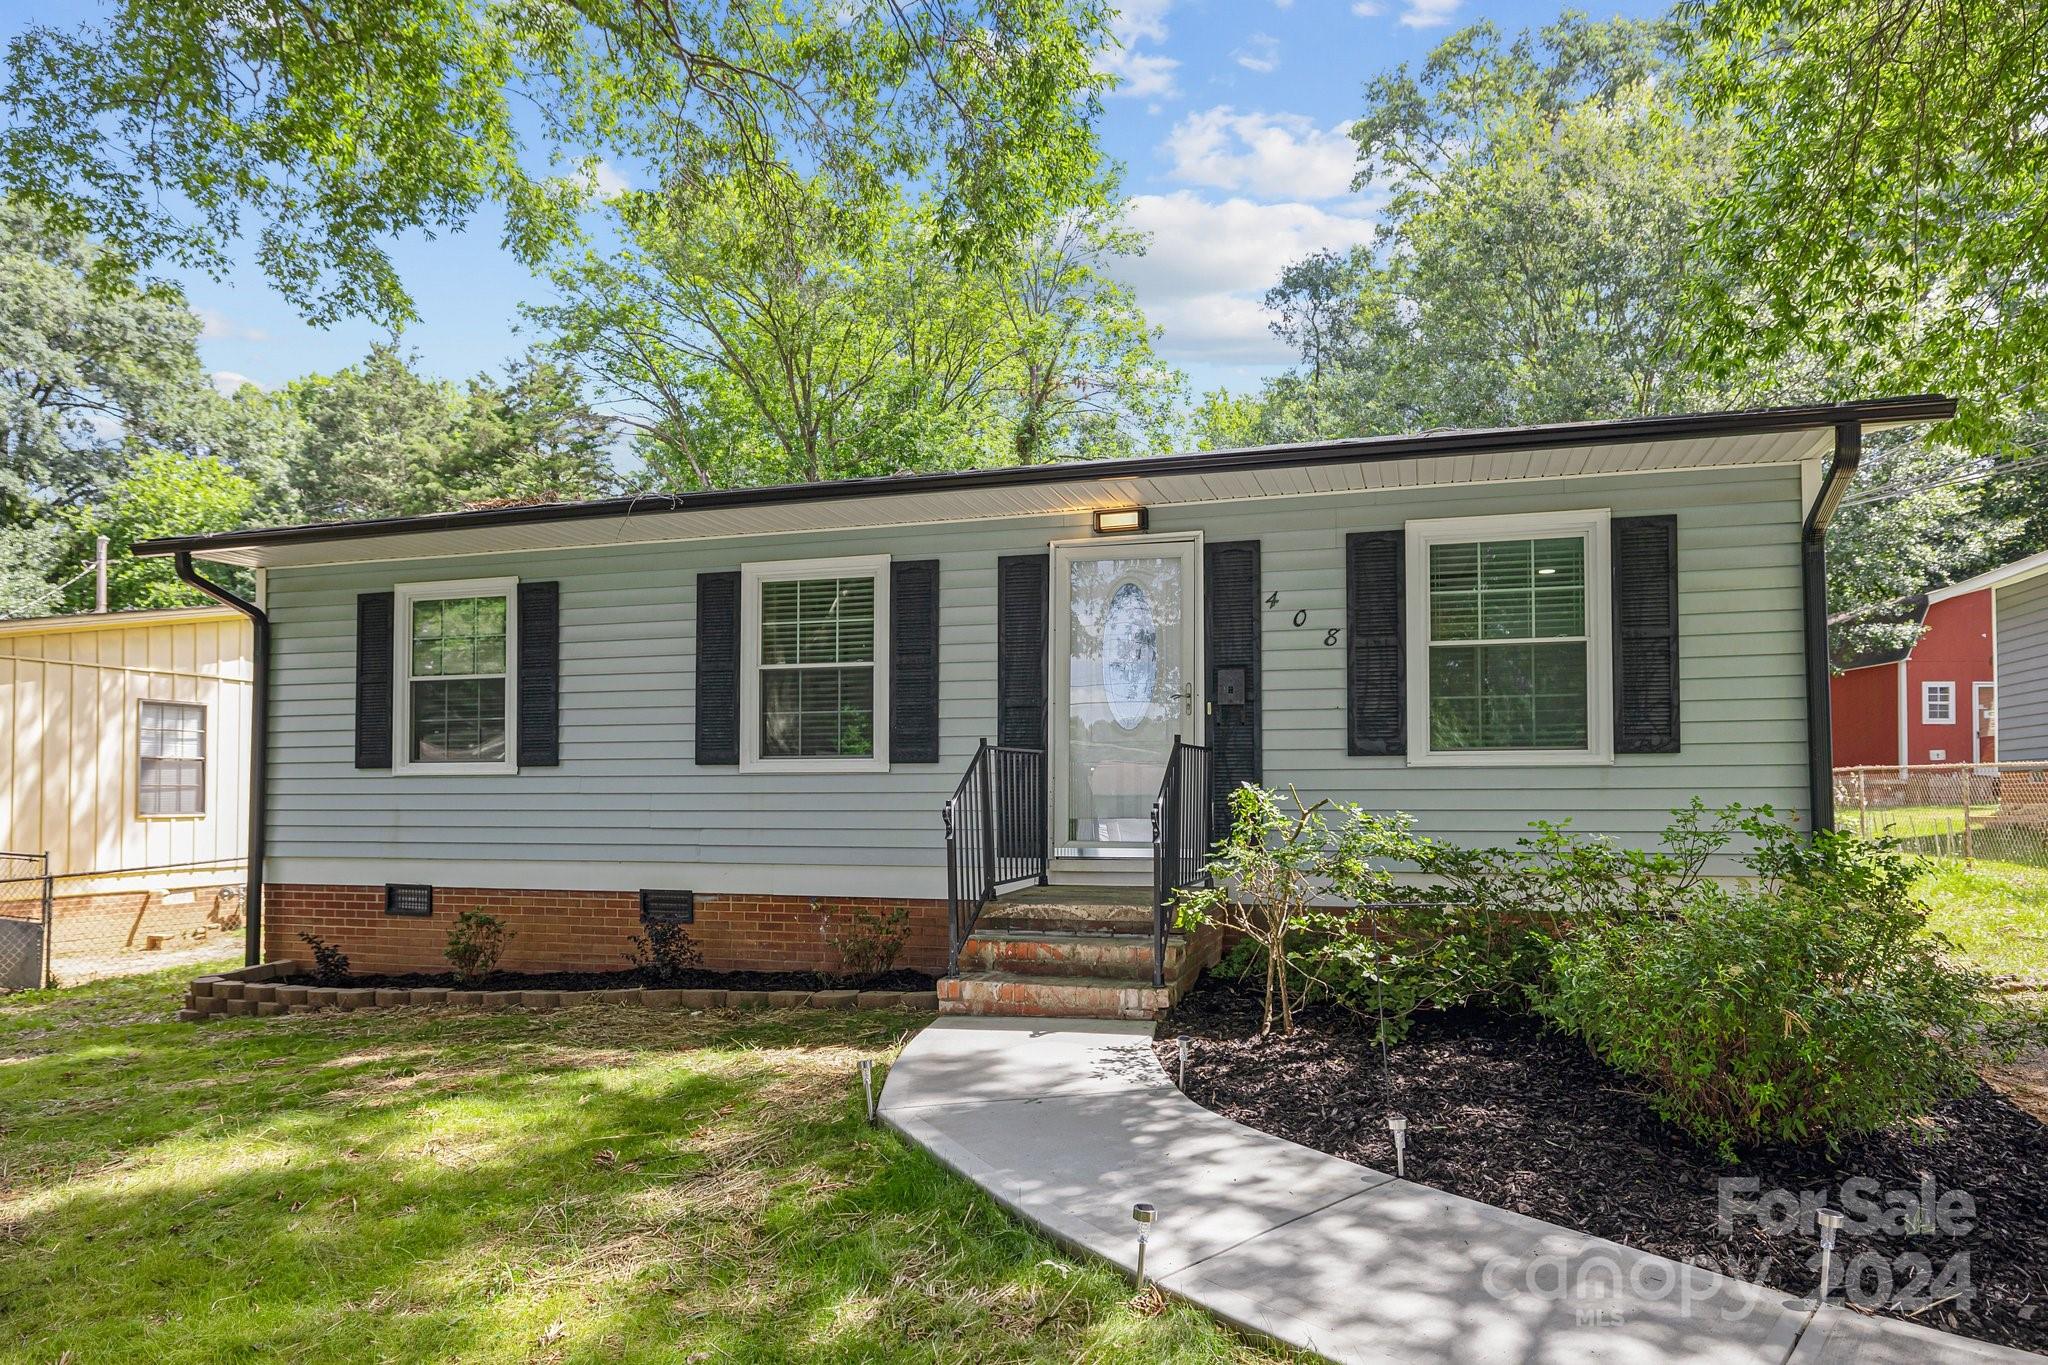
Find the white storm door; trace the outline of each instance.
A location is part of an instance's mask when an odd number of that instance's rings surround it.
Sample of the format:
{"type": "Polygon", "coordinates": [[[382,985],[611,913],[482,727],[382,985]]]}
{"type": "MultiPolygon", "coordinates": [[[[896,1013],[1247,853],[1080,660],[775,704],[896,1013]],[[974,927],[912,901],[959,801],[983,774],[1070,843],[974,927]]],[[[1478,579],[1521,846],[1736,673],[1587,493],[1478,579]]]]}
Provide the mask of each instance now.
{"type": "Polygon", "coordinates": [[[1176,735],[1200,743],[1198,537],[1104,539],[1053,546],[1051,795],[1054,851],[1071,856],[1115,856],[1150,852],[1152,807],[1176,735]]]}

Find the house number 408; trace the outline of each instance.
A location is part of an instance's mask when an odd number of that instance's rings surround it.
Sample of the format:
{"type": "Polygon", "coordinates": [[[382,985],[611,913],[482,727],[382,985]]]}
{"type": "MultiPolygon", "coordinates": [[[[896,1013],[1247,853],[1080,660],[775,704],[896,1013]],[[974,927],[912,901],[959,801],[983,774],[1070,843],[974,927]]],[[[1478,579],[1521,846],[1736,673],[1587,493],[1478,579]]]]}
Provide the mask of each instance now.
{"type": "MultiPolygon", "coordinates": [[[[1309,612],[1305,609],[1300,609],[1293,614],[1292,623],[1296,629],[1307,627],[1309,620],[1309,612]]],[[[1324,647],[1334,647],[1338,642],[1341,628],[1327,628],[1323,641],[1324,647]]],[[[1265,604],[1270,608],[1278,606],[1278,595],[1277,591],[1267,597],[1265,604]]]]}

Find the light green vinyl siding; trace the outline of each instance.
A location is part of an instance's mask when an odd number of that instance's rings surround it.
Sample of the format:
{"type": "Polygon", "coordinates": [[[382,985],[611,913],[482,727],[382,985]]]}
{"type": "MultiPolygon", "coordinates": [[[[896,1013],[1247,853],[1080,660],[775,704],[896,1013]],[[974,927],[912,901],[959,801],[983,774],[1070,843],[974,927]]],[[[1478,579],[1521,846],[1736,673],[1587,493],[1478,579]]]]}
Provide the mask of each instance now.
{"type": "MultiPolygon", "coordinates": [[[[274,879],[384,881],[431,866],[441,885],[536,885],[627,889],[666,871],[681,885],[714,890],[943,895],[940,811],[981,736],[994,734],[996,559],[1088,533],[1086,517],[1043,518],[272,571],[266,589],[275,630],[271,847],[274,879]],[[941,561],[941,762],[866,773],[750,773],[693,764],[695,575],[755,561],[879,553],[941,561]],[[489,576],[561,583],[561,766],[506,775],[400,774],[352,767],[355,595],[399,584],[489,576]]],[[[1800,473],[1788,466],[1263,500],[1154,509],[1152,530],[1262,542],[1264,614],[1264,750],[1267,781],[1416,816],[1425,831],[1463,841],[1509,841],[1539,816],[1639,842],[1663,826],[1666,810],[1691,798],[1803,805],[1806,763],[1798,555],[1800,473]],[[1408,519],[1597,508],[1621,515],[1673,512],[1679,516],[1682,752],[1617,758],[1611,766],[1411,768],[1400,758],[1348,758],[1344,735],[1344,537],[1349,531],[1398,528],[1408,519]]]]}
{"type": "Polygon", "coordinates": [[[2005,761],[2048,761],[2048,574],[1995,589],[1997,757],[2005,761]]]}

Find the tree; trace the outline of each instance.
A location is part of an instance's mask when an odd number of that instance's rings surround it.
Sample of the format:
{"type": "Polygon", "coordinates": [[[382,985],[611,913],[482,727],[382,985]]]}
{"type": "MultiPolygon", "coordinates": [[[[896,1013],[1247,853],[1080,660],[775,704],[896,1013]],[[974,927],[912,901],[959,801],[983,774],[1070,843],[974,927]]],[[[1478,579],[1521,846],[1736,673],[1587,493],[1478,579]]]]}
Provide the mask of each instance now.
{"type": "Polygon", "coordinates": [[[1962,400],[1950,437],[1995,450],[2026,414],[2048,406],[2048,296],[2040,286],[2048,272],[2048,127],[2048,31],[2039,5],[1980,0],[1690,0],[1678,9],[1688,26],[1685,83],[1702,112],[1734,122],[1736,171],[1718,195],[1702,245],[1723,267],[1700,278],[1687,315],[1696,320],[1699,343],[1727,372],[1810,350],[1858,393],[1945,391],[1962,400]]]}
{"type": "Polygon", "coordinates": [[[327,376],[311,376],[292,382],[283,393],[299,424],[299,436],[289,458],[289,481],[295,490],[300,514],[314,520],[362,519],[447,510],[447,500],[432,478],[454,441],[460,414],[460,394],[453,385],[419,376],[410,357],[389,344],[378,344],[360,363],[327,376]]]}
{"type": "Polygon", "coordinates": [[[1372,247],[1309,258],[1290,267],[1266,298],[1276,334],[1298,347],[1301,367],[1268,388],[1262,424],[1269,439],[1302,439],[1432,427],[1509,425],[1652,414],[1748,403],[1812,388],[1806,367],[1707,377],[1678,323],[1696,270],[1695,232],[1729,177],[1728,134],[1718,123],[1697,119],[1672,94],[1669,26],[1621,19],[1597,24],[1569,13],[1554,26],[1508,39],[1487,22],[1454,33],[1414,72],[1404,65],[1367,83],[1365,111],[1351,129],[1359,151],[1356,187],[1384,187],[1389,195],[1384,225],[1372,247]]]}
{"type": "Polygon", "coordinates": [[[1161,362],[1151,346],[1156,334],[1129,289],[1104,274],[1104,264],[1113,257],[1143,254],[1143,238],[1120,225],[1107,208],[1070,216],[1030,241],[1015,264],[999,263],[1005,329],[984,344],[1010,351],[1003,387],[1012,395],[1015,463],[1030,464],[1065,455],[1082,457],[1167,449],[1174,414],[1185,397],[1180,377],[1161,362]]]}
{"type": "MultiPolygon", "coordinates": [[[[103,500],[72,515],[74,557],[90,557],[95,536],[109,538],[109,604],[120,610],[190,605],[204,599],[177,579],[169,563],[161,559],[137,559],[128,552],[135,542],[161,536],[204,534],[235,529],[245,524],[258,495],[255,484],[217,457],[188,455],[156,447],[137,451],[124,474],[110,486],[103,500]]],[[[68,589],[67,606],[82,611],[92,605],[93,586],[83,581],[68,589]]]]}
{"type": "Polygon", "coordinates": [[[119,466],[122,441],[130,437],[189,446],[195,441],[193,416],[214,398],[196,355],[199,322],[175,289],[146,285],[114,269],[103,252],[20,202],[0,202],[0,522],[17,524],[34,518],[45,505],[74,505],[94,496],[119,466]]]}
{"type": "Polygon", "coordinates": [[[584,396],[584,380],[576,370],[534,353],[508,366],[502,383],[483,373],[469,381],[454,442],[432,474],[443,504],[450,506],[498,502],[576,501],[602,497],[612,492],[618,480],[607,455],[611,444],[611,424],[593,411],[584,396]]]}
{"type": "Polygon", "coordinates": [[[869,202],[894,182],[928,185],[960,259],[1017,236],[1072,201],[1095,174],[1096,52],[1106,40],[1106,10],[1094,0],[869,0],[793,7],[778,0],[579,0],[558,7],[493,0],[115,0],[105,23],[30,25],[11,42],[5,98],[13,120],[0,139],[0,184],[106,242],[121,261],[221,270],[247,227],[266,275],[315,322],[354,312],[396,324],[413,309],[384,245],[400,233],[462,230],[488,202],[503,207],[506,244],[531,262],[576,235],[575,214],[599,192],[601,156],[659,165],[692,195],[734,181],[773,185],[800,172],[822,178],[836,203],[869,202]]]}

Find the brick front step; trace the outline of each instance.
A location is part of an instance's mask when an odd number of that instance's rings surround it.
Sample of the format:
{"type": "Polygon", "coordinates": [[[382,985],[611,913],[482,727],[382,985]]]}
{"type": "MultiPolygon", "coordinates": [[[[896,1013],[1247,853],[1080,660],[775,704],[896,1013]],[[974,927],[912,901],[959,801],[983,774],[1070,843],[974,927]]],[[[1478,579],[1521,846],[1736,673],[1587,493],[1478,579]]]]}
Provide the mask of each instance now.
{"type": "MultiPolygon", "coordinates": [[[[1106,978],[1129,984],[1150,983],[1154,964],[1154,941],[1151,933],[1109,933],[1034,929],[978,928],[963,946],[958,964],[962,972],[1106,978]]],[[[1174,934],[1168,937],[1165,968],[1168,977],[1179,977],[1189,949],[1184,935],[1174,934]]]]}
{"type": "Polygon", "coordinates": [[[1002,972],[964,972],[938,981],[939,1014],[1026,1017],[1153,1019],[1171,1007],[1176,987],[1155,988],[1150,985],[1075,976],[1024,975],[1002,972]]]}

